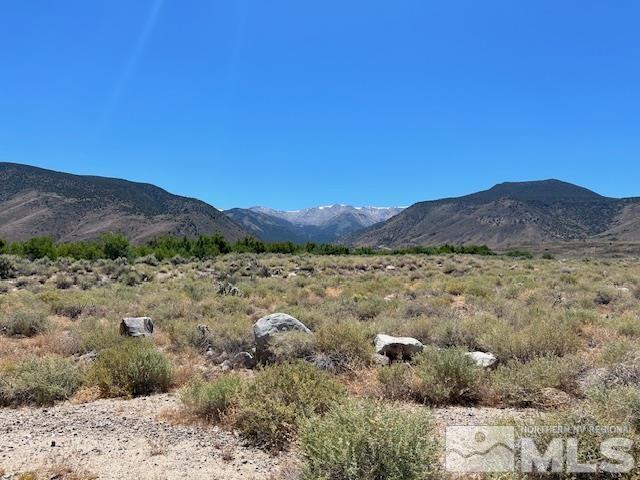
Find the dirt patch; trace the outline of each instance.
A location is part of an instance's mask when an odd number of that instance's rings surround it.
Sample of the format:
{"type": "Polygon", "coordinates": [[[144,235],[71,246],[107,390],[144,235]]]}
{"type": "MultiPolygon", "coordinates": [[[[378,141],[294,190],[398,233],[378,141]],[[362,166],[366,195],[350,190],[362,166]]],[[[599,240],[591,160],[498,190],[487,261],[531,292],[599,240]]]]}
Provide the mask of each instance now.
{"type": "Polygon", "coordinates": [[[287,455],[275,457],[244,444],[240,437],[230,432],[206,425],[182,425],[163,419],[161,412],[177,408],[179,401],[173,394],[126,400],[103,400],[81,405],[66,403],[47,409],[3,409],[0,418],[0,471],[4,470],[6,475],[45,469],[50,465],[58,465],[62,462],[67,468],[88,473],[102,479],[136,478],[141,479],[266,479],[276,474],[287,461],[287,455]]]}

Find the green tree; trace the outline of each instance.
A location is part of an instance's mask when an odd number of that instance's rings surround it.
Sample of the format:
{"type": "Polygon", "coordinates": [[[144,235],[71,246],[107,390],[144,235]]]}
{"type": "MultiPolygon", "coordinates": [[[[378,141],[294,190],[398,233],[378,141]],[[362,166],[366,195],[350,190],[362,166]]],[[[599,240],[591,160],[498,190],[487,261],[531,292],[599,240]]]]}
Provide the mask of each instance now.
{"type": "Polygon", "coordinates": [[[54,260],[57,256],[56,248],[52,238],[50,237],[35,237],[23,243],[21,248],[22,254],[33,260],[34,259],[43,258],[47,257],[54,260]]]}
{"type": "Polygon", "coordinates": [[[101,244],[105,257],[114,260],[121,257],[128,258],[131,254],[130,244],[126,236],[118,233],[106,233],[101,236],[101,244]]]}

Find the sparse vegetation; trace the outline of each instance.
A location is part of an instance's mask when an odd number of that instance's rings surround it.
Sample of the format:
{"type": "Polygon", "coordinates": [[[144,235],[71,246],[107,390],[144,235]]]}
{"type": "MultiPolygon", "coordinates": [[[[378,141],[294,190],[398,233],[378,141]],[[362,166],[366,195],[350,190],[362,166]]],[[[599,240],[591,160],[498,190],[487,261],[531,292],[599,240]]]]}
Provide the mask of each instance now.
{"type": "Polygon", "coordinates": [[[293,439],[301,421],[316,415],[322,415],[344,397],[344,391],[328,374],[305,362],[300,361],[293,363],[286,363],[267,367],[257,373],[254,381],[250,383],[238,401],[235,424],[247,438],[258,444],[278,450],[286,448],[293,439]]]}
{"type": "Polygon", "coordinates": [[[88,382],[99,387],[103,395],[108,397],[123,396],[136,396],[167,391],[171,384],[173,376],[173,367],[166,355],[155,349],[151,343],[140,339],[125,339],[118,344],[102,351],[98,359],[92,366],[88,376],[88,382]]]}
{"type": "Polygon", "coordinates": [[[0,406],[38,405],[42,406],[51,405],[57,401],[68,399],[80,386],[82,382],[82,375],[78,367],[71,360],[55,357],[46,357],[42,358],[30,358],[3,366],[0,370],[0,406]]]}
{"type": "Polygon", "coordinates": [[[192,413],[205,419],[212,422],[219,422],[235,402],[244,385],[243,379],[236,375],[227,375],[212,382],[208,382],[199,377],[193,378],[183,390],[181,396],[183,402],[192,413]]]}
{"type": "Polygon", "coordinates": [[[438,478],[438,446],[433,425],[427,412],[407,412],[393,406],[371,401],[350,401],[339,408],[335,408],[323,418],[314,417],[304,423],[301,438],[302,450],[305,463],[304,478],[311,480],[374,479],[397,480],[420,480],[428,478],[438,478]]]}
{"type": "Polygon", "coordinates": [[[426,403],[437,405],[463,403],[474,400],[478,393],[478,384],[480,379],[481,371],[465,353],[463,349],[455,348],[439,350],[433,347],[428,347],[415,359],[415,374],[417,378],[415,389],[416,395],[426,403]]]}
{"type": "MultiPolygon", "coordinates": [[[[378,426],[362,423],[363,412],[395,422],[416,420],[411,412],[455,406],[531,408],[548,418],[585,412],[600,422],[640,424],[636,417],[640,384],[639,356],[640,263],[633,259],[522,259],[500,255],[380,255],[370,252],[348,256],[301,254],[238,253],[232,244],[228,253],[200,259],[157,242],[165,253],[130,245],[128,257],[75,260],[58,255],[37,259],[37,254],[61,246],[40,240],[29,243],[28,254],[9,255],[12,274],[0,282],[0,403],[7,408],[22,405],[47,405],[66,400],[90,402],[99,397],[133,397],[169,391],[178,392],[188,418],[200,417],[227,430],[238,430],[243,440],[270,450],[301,451],[307,458],[306,478],[341,478],[344,467],[358,473],[367,468],[392,476],[397,473],[385,469],[393,462],[404,469],[405,450],[370,454],[371,464],[362,463],[357,453],[377,445],[378,426]],[[289,333],[275,337],[269,346],[274,364],[248,371],[230,362],[238,352],[253,353],[253,324],[262,316],[278,311],[289,313],[309,327],[313,334],[289,333]],[[414,337],[426,345],[425,352],[384,367],[373,354],[373,337],[378,333],[414,337]],[[157,329],[150,339],[126,339],[119,335],[119,319],[129,316],[151,316],[157,329]],[[492,352],[499,360],[493,368],[478,368],[465,353],[471,351],[492,352]],[[353,442],[352,454],[334,450],[341,435],[353,442]],[[233,285],[242,295],[225,294],[218,285],[233,285]],[[70,280],[60,289],[59,278],[70,280]]],[[[398,435],[400,446],[416,440],[390,429],[386,435],[398,435]]],[[[425,448],[442,439],[431,433],[425,448]]],[[[214,248],[215,242],[203,242],[201,249],[214,248]]]]}

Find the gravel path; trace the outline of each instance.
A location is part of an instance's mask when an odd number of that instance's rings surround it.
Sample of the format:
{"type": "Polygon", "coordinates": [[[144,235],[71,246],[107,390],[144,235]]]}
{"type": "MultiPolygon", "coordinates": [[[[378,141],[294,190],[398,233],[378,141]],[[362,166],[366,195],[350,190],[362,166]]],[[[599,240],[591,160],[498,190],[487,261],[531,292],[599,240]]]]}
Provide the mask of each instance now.
{"type": "MultiPolygon", "coordinates": [[[[169,420],[181,403],[173,393],[127,400],[101,400],[79,405],[64,403],[51,408],[0,409],[0,473],[0,479],[17,478],[17,474],[30,471],[46,472],[44,478],[69,478],[73,480],[104,479],[205,479],[209,480],[266,479],[284,478],[290,464],[288,456],[275,457],[244,444],[241,438],[227,431],[201,424],[183,425],[169,420]],[[56,476],[55,472],[66,470],[77,475],[56,476]]],[[[447,425],[488,425],[500,417],[529,415],[534,411],[507,409],[459,407],[450,407],[433,410],[434,419],[442,435],[447,425]]]]}
{"type": "Polygon", "coordinates": [[[102,400],[80,405],[67,403],[46,409],[23,408],[19,409],[0,409],[0,472],[4,469],[6,477],[22,472],[63,467],[78,472],[85,472],[84,478],[117,479],[133,478],[142,479],[176,479],[180,478],[213,480],[266,479],[278,472],[280,466],[287,463],[285,457],[273,457],[261,451],[245,446],[240,438],[226,431],[202,425],[177,425],[164,419],[161,413],[175,409],[180,401],[173,395],[169,394],[126,400],[102,400]]]}

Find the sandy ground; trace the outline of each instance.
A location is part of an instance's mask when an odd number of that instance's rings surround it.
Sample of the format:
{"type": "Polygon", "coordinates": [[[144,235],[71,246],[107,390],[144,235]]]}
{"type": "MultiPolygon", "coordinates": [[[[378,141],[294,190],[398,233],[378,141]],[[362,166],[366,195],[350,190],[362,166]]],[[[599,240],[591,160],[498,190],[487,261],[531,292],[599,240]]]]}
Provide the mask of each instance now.
{"type": "MultiPolygon", "coordinates": [[[[89,478],[112,479],[205,479],[209,480],[264,479],[284,478],[292,463],[287,455],[273,456],[246,445],[238,435],[217,428],[199,424],[177,424],[171,415],[179,406],[179,399],[173,393],[127,400],[101,400],[79,405],[64,403],[51,408],[0,409],[0,472],[5,471],[5,478],[12,478],[19,473],[31,471],[47,472],[44,477],[57,478],[54,472],[67,470],[76,473],[74,480],[85,480],[89,478]]],[[[507,415],[525,415],[531,412],[485,408],[451,407],[434,411],[434,418],[441,432],[448,425],[482,425],[507,415]]]]}
{"type": "Polygon", "coordinates": [[[170,413],[180,402],[174,395],[159,395],[128,400],[102,400],[80,405],[66,403],[47,409],[24,408],[20,409],[0,409],[0,471],[5,470],[5,475],[42,469],[54,470],[67,467],[75,472],[83,472],[85,478],[116,479],[136,478],[141,479],[266,479],[278,473],[280,466],[287,464],[285,456],[276,457],[246,446],[238,436],[218,428],[201,425],[179,425],[170,420],[170,413]]]}

